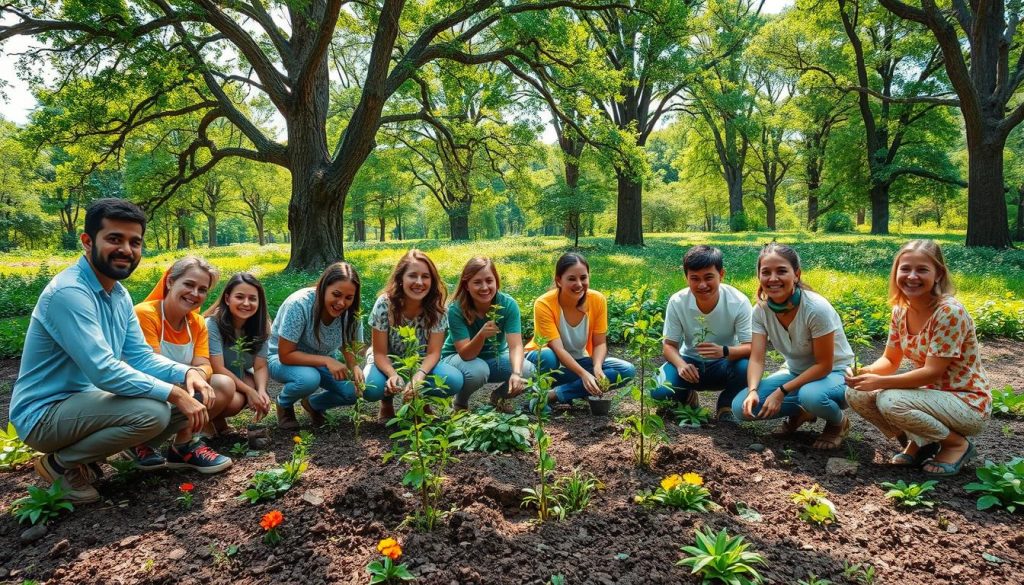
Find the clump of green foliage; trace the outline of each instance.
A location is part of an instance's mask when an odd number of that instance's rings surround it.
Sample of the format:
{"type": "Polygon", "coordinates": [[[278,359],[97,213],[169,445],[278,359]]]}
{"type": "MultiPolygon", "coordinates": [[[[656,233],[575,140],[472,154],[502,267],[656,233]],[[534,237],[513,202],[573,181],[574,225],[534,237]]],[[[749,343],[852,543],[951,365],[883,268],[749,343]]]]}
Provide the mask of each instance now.
{"type": "Polygon", "coordinates": [[[967,484],[965,488],[968,492],[984,494],[977,501],[977,510],[985,510],[995,506],[1001,506],[1011,513],[1024,509],[1024,458],[1017,457],[1007,463],[997,464],[987,460],[984,466],[976,468],[976,474],[978,481],[967,484]]]}
{"type": "Polygon", "coordinates": [[[718,582],[728,583],[732,585],[752,585],[762,583],[763,579],[754,566],[764,564],[764,559],[760,554],[747,550],[750,546],[741,535],[730,537],[724,528],[716,534],[709,527],[695,532],[696,541],[694,546],[684,546],[681,550],[690,555],[675,564],[691,567],[691,574],[701,575],[703,584],[718,582]]]}
{"type": "Polygon", "coordinates": [[[479,451],[491,453],[507,453],[517,451],[528,451],[530,447],[530,431],[527,417],[523,414],[508,414],[492,409],[481,412],[466,414],[460,418],[451,437],[452,447],[466,451],[479,451]]]}
{"type": "Polygon", "coordinates": [[[308,467],[308,449],[313,440],[312,435],[305,430],[300,436],[294,437],[294,445],[291,458],[280,467],[255,472],[248,487],[239,498],[253,504],[263,501],[276,499],[291,489],[299,480],[308,467]]]}
{"type": "Polygon", "coordinates": [[[28,487],[28,495],[14,501],[11,510],[14,517],[21,523],[28,523],[35,525],[41,522],[45,523],[59,516],[62,511],[73,511],[74,507],[71,502],[66,499],[66,492],[59,483],[54,483],[47,490],[33,485],[28,487]]]}
{"type": "Polygon", "coordinates": [[[875,568],[871,565],[867,563],[849,563],[844,560],[844,568],[843,573],[845,578],[856,583],[863,585],[872,585],[875,580],[875,568]]]}
{"type": "Polygon", "coordinates": [[[559,478],[554,485],[555,496],[564,515],[572,515],[583,511],[589,504],[594,492],[602,487],[601,482],[591,474],[584,472],[577,468],[570,475],[559,478]]]}
{"type": "Polygon", "coordinates": [[[6,431],[0,429],[0,469],[7,470],[14,469],[32,460],[36,453],[20,439],[12,423],[8,422],[6,431]]]}
{"type": "Polygon", "coordinates": [[[686,426],[698,428],[710,421],[711,417],[711,411],[706,407],[699,406],[694,407],[687,404],[675,403],[671,407],[671,413],[676,419],[680,427],[686,426]]]}
{"type": "Polygon", "coordinates": [[[711,501],[711,494],[703,485],[703,478],[695,473],[687,473],[682,475],[675,474],[667,476],[660,482],[660,486],[652,492],[647,492],[635,496],[634,502],[648,506],[665,506],[687,511],[706,512],[711,501]]]}
{"type": "Polygon", "coordinates": [[[796,493],[791,495],[791,499],[800,507],[799,518],[809,523],[825,526],[832,524],[837,520],[834,503],[827,499],[827,495],[817,483],[810,488],[805,488],[796,493]]]}
{"type": "Polygon", "coordinates": [[[1024,392],[1020,393],[1015,393],[1012,385],[1008,385],[1001,389],[994,389],[992,392],[992,413],[997,415],[1012,416],[1024,416],[1024,392]]]}
{"type": "Polygon", "coordinates": [[[889,490],[884,494],[887,498],[895,500],[897,504],[907,507],[923,506],[929,508],[934,507],[934,502],[923,498],[927,492],[933,491],[938,482],[935,480],[928,480],[921,484],[915,483],[908,484],[903,480],[898,480],[896,483],[886,482],[881,483],[881,486],[889,490]]]}

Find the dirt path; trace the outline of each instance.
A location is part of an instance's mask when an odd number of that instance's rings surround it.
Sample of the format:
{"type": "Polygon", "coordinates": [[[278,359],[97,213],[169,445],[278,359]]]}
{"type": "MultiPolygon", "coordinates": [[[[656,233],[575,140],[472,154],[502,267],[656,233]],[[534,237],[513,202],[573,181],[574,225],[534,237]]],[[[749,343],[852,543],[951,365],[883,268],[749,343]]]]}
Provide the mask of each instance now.
{"type": "MultiPolygon", "coordinates": [[[[463,454],[447,475],[446,498],[454,510],[440,528],[426,535],[397,528],[416,503],[399,482],[404,470],[397,463],[381,464],[381,456],[390,447],[389,430],[375,423],[363,424],[362,443],[355,445],[347,421],[334,430],[317,432],[309,474],[279,501],[253,506],[236,499],[253,472],[289,455],[291,436],[276,432],[272,451],[239,460],[228,472],[211,478],[168,471],[136,476],[127,483],[107,479],[99,486],[104,502],[82,508],[53,522],[46,536],[30,545],[18,542],[22,528],[8,514],[0,518],[0,582],[19,583],[26,579],[55,584],[204,583],[367,583],[366,564],[378,556],[375,547],[379,539],[401,533],[406,560],[420,584],[544,584],[552,575],[563,574],[568,584],[642,584],[697,583],[676,561],[683,556],[678,547],[692,543],[694,528],[705,524],[745,535],[768,562],[762,572],[769,583],[793,583],[811,573],[844,584],[843,563],[869,562],[877,569],[876,583],[906,585],[1024,583],[1024,533],[1021,515],[978,511],[963,486],[973,479],[973,471],[940,483],[934,495],[936,509],[907,512],[894,508],[883,496],[880,481],[923,480],[922,475],[879,465],[894,448],[858,418],[848,448],[828,454],[810,449],[810,430],[786,442],[766,437],[767,425],[710,425],[700,429],[670,427],[671,442],[658,450],[654,471],[636,469],[615,419],[590,417],[581,407],[554,418],[549,428],[560,475],[580,466],[605,483],[588,510],[564,521],[535,525],[530,512],[520,507],[521,489],[535,483],[533,454],[500,455],[463,454]],[[633,495],[655,486],[665,474],[700,472],[721,510],[700,515],[647,509],[633,503],[633,495]],[[799,520],[788,494],[816,483],[828,491],[839,512],[840,523],[831,529],[815,528],[799,520]],[[283,543],[270,549],[259,540],[259,518],[273,508],[284,511],[283,543]],[[852,478],[825,474],[829,455],[858,461],[860,468],[852,478]],[[195,507],[187,512],[175,508],[176,487],[184,480],[196,483],[195,507]],[[741,519],[735,512],[740,501],[761,513],[760,522],[741,519]],[[317,505],[302,499],[311,492],[324,500],[317,505]],[[232,557],[222,553],[234,544],[240,548],[232,557]]],[[[982,458],[1001,460],[1024,453],[1024,420],[996,418],[977,440],[982,458]]],[[[986,342],[982,354],[994,384],[1022,386],[1024,343],[986,342]]],[[[28,469],[5,474],[0,487],[0,503],[5,508],[39,479],[28,469]]],[[[0,362],[0,411],[6,415],[16,363],[0,362]]],[[[240,437],[218,440],[214,445],[225,450],[240,437]]],[[[709,406],[715,397],[706,394],[701,400],[709,406]]]]}

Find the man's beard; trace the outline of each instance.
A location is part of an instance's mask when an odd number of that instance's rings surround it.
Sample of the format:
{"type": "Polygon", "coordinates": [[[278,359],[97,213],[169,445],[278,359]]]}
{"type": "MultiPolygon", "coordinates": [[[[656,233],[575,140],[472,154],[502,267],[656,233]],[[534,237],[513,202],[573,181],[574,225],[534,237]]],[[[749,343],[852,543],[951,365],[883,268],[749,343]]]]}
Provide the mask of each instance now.
{"type": "Polygon", "coordinates": [[[99,272],[108,277],[117,281],[123,280],[130,276],[137,267],[141,258],[136,259],[132,256],[116,253],[112,254],[110,258],[105,260],[100,255],[97,246],[93,246],[91,254],[92,264],[99,272]],[[132,263],[126,268],[117,268],[112,265],[112,260],[126,258],[132,263]]]}

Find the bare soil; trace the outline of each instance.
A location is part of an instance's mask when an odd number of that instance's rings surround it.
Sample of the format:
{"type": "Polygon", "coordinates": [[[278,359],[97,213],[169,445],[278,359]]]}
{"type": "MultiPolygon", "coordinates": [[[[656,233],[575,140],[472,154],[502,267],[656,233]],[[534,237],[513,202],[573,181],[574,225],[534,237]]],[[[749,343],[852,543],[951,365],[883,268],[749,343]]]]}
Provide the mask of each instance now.
{"type": "MultiPolygon", "coordinates": [[[[568,584],[645,584],[698,583],[687,568],[675,566],[696,528],[705,525],[745,536],[767,561],[761,571],[767,582],[792,584],[812,573],[838,584],[857,582],[843,576],[844,563],[871,563],[878,584],[1024,584],[1024,521],[1001,510],[980,512],[963,486],[974,479],[973,469],[938,484],[935,510],[903,511],[884,498],[883,481],[924,481],[922,473],[883,465],[897,446],[855,416],[855,430],[842,450],[818,452],[809,446],[821,423],[787,441],[767,437],[768,425],[711,424],[699,429],[669,426],[670,442],[658,449],[653,470],[637,469],[615,418],[592,417],[582,404],[554,417],[549,427],[560,475],[578,467],[597,476],[605,484],[584,514],[537,525],[531,511],[521,508],[521,489],[536,483],[533,453],[503,455],[463,454],[449,470],[445,494],[452,511],[436,531],[421,534],[400,526],[417,504],[401,483],[402,465],[380,461],[390,446],[389,429],[375,422],[363,423],[361,443],[355,444],[349,422],[316,433],[309,472],[291,491],[277,501],[252,506],[237,499],[253,473],[289,456],[292,435],[273,431],[273,450],[239,460],[225,473],[210,477],[167,470],[117,479],[111,467],[98,487],[104,502],[83,506],[51,523],[44,537],[28,545],[18,541],[23,530],[8,513],[0,518],[0,583],[157,584],[367,583],[366,565],[375,558],[378,540],[398,535],[411,570],[422,584],[545,584],[552,575],[563,574],[568,584]],[[702,514],[643,508],[632,499],[670,473],[701,473],[721,510],[702,514]],[[820,483],[839,510],[839,523],[831,528],[817,528],[799,520],[790,493],[820,483]],[[274,508],[284,512],[283,541],[273,549],[261,542],[260,517],[274,508]],[[828,457],[855,459],[861,467],[852,478],[825,474],[828,457]],[[187,512],[175,507],[179,483],[195,482],[195,506],[187,512]],[[762,514],[759,522],[744,520],[736,512],[741,502],[762,514]],[[237,555],[223,554],[230,546],[238,546],[237,555]]],[[[1024,454],[1024,420],[994,418],[977,441],[981,459],[1004,460],[1024,454]]],[[[1022,342],[989,341],[982,348],[986,366],[995,386],[1022,385],[1022,342]]],[[[30,484],[42,484],[30,467],[2,475],[0,503],[5,510],[30,484]]],[[[6,414],[17,361],[0,363],[0,412],[6,414]]],[[[214,440],[213,447],[226,451],[241,435],[214,440]]],[[[706,392],[701,402],[712,406],[715,395],[706,392]]]]}

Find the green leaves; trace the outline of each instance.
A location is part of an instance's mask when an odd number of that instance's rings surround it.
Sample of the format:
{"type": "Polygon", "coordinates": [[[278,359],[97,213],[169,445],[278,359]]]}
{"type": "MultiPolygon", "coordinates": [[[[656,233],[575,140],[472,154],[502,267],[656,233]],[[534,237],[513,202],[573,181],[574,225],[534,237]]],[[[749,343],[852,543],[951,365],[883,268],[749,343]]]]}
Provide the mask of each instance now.
{"type": "Polygon", "coordinates": [[[1002,505],[1010,514],[1020,510],[1024,511],[1024,458],[1016,457],[1007,463],[997,464],[987,460],[985,465],[976,469],[976,474],[979,481],[970,483],[963,487],[969,492],[982,494],[977,503],[977,510],[983,510],[1002,505]]]}
{"type": "Polygon", "coordinates": [[[529,439],[531,434],[527,418],[524,414],[506,414],[493,409],[478,413],[471,413],[460,417],[450,438],[452,447],[466,451],[481,451],[491,453],[504,453],[518,451],[528,451],[530,447],[529,439]]]}
{"type": "Polygon", "coordinates": [[[805,488],[796,493],[791,495],[792,501],[802,508],[798,514],[801,520],[821,526],[830,525],[836,521],[835,506],[826,496],[826,494],[817,483],[810,488],[805,488]]]}
{"type": "Polygon", "coordinates": [[[730,537],[724,528],[716,534],[709,527],[695,532],[696,541],[694,546],[685,546],[680,549],[690,555],[675,564],[691,567],[691,574],[701,574],[704,584],[718,581],[734,585],[754,585],[764,581],[754,565],[764,564],[764,559],[758,554],[747,550],[750,545],[744,541],[744,536],[730,537]]]}
{"type": "Polygon", "coordinates": [[[0,469],[9,470],[13,469],[31,460],[35,455],[35,451],[24,443],[20,438],[12,423],[8,422],[6,431],[0,429],[0,469]]]}
{"type": "Polygon", "coordinates": [[[993,414],[1008,416],[1024,416],[1024,393],[1015,393],[1013,387],[1009,384],[1001,389],[994,389],[992,392],[992,410],[993,414]]]}
{"type": "Polygon", "coordinates": [[[934,502],[923,498],[924,494],[933,491],[938,482],[935,480],[928,480],[922,484],[914,483],[907,484],[904,480],[900,480],[895,483],[885,482],[881,483],[881,487],[888,488],[885,497],[895,500],[897,504],[909,507],[914,507],[919,505],[931,508],[934,506],[934,502]]]}
{"type": "Polygon", "coordinates": [[[65,491],[59,483],[55,483],[45,490],[36,486],[28,486],[28,495],[14,501],[11,510],[12,514],[21,523],[27,522],[33,525],[43,522],[44,523],[58,516],[63,511],[74,511],[73,505],[65,499],[65,491]]]}

